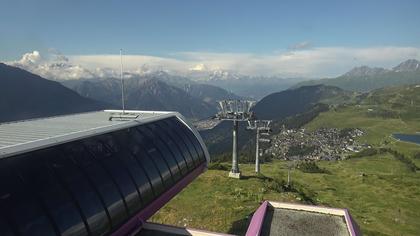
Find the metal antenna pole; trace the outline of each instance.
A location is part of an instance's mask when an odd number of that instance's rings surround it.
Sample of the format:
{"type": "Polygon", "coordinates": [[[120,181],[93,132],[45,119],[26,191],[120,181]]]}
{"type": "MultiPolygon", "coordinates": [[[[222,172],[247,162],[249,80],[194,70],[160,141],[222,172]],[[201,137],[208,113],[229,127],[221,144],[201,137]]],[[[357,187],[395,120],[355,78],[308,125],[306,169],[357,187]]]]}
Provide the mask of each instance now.
{"type": "Polygon", "coordinates": [[[123,71],[122,54],[122,49],[120,49],[120,72],[121,88],[121,95],[122,105],[123,115],[125,112],[125,103],[124,86],[123,71]]]}

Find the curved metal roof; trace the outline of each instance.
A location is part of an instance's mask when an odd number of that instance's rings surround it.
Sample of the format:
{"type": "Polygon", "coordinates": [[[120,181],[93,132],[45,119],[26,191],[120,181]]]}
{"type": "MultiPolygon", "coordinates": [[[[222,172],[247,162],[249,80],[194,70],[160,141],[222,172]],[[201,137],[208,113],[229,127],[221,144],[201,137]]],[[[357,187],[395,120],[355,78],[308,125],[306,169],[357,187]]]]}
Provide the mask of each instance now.
{"type": "MultiPolygon", "coordinates": [[[[145,123],[174,116],[180,119],[186,125],[187,125],[199,140],[202,145],[204,144],[197,131],[193,129],[183,116],[177,112],[151,111],[126,110],[125,114],[127,118],[119,119],[116,114],[121,114],[121,110],[106,110],[100,111],[59,116],[5,123],[0,123],[0,159],[14,155],[47,147],[100,134],[134,126],[145,123]],[[108,119],[113,115],[116,119],[108,119]]],[[[209,155],[206,149],[206,158],[209,162],[209,155]]]]}
{"type": "Polygon", "coordinates": [[[102,111],[3,124],[1,137],[4,142],[0,149],[4,155],[0,159],[0,235],[111,235],[116,236],[129,235],[138,230],[144,222],[206,169],[209,158],[207,150],[198,132],[188,124],[180,114],[175,112],[155,112],[129,111],[121,115],[120,111],[102,111]],[[111,114],[114,119],[109,119],[111,114]]]}

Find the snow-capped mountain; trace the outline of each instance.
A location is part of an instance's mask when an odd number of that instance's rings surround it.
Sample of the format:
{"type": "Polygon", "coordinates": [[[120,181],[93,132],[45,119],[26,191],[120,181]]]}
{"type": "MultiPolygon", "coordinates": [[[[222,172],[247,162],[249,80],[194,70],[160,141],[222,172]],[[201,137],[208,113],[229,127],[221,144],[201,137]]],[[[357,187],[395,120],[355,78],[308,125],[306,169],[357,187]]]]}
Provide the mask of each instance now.
{"type": "Polygon", "coordinates": [[[237,80],[245,77],[247,76],[242,76],[236,73],[223,70],[213,70],[209,75],[208,80],[237,80]]]}
{"type": "Polygon", "coordinates": [[[316,80],[305,81],[294,86],[297,87],[321,84],[335,86],[347,90],[358,91],[362,91],[364,92],[385,87],[407,85],[420,83],[420,62],[414,59],[410,59],[403,62],[389,70],[382,68],[371,68],[367,66],[356,67],[343,75],[335,78],[331,78],[316,80]]]}
{"type": "Polygon", "coordinates": [[[393,71],[398,72],[405,72],[416,71],[420,71],[420,62],[417,60],[413,59],[409,59],[401,63],[397,66],[393,68],[393,71]]]}
{"type": "Polygon", "coordinates": [[[359,66],[361,67],[356,67],[344,74],[343,76],[348,77],[365,77],[378,75],[383,74],[387,72],[389,72],[389,70],[383,68],[377,67],[371,68],[373,67],[365,66],[359,66]]]}

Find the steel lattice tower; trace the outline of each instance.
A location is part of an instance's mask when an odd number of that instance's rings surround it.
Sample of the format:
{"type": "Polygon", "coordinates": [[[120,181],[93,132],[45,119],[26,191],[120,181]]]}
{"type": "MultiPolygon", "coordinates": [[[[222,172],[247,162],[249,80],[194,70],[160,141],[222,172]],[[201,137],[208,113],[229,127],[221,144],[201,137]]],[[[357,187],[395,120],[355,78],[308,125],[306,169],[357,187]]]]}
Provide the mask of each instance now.
{"type": "Polygon", "coordinates": [[[248,120],[248,125],[247,129],[254,130],[256,130],[256,142],[255,161],[255,171],[256,173],[260,173],[260,165],[259,158],[260,154],[259,149],[259,142],[270,142],[270,139],[260,138],[260,135],[268,135],[271,131],[270,126],[271,120],[248,120]]]}
{"type": "Polygon", "coordinates": [[[238,143],[238,126],[240,121],[247,121],[253,118],[253,114],[250,110],[255,103],[254,101],[242,100],[224,100],[219,102],[219,111],[216,115],[216,118],[223,120],[228,120],[233,121],[233,136],[232,159],[232,168],[229,174],[229,177],[238,178],[241,176],[238,163],[237,145],[238,143]]]}

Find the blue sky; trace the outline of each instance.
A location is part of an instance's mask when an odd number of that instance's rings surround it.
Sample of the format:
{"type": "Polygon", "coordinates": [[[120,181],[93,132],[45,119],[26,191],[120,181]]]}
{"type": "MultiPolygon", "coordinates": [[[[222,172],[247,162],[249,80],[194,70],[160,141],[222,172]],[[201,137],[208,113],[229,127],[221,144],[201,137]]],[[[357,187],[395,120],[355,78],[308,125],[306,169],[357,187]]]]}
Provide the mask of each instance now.
{"type": "Polygon", "coordinates": [[[120,47],[129,54],[182,59],[185,53],[248,54],[255,56],[282,53],[292,50],[315,48],[420,48],[420,1],[386,1],[339,1],[241,1],[237,0],[187,1],[180,0],[174,1],[92,1],[2,0],[0,10],[0,61],[18,60],[23,54],[36,50],[44,54],[52,48],[67,56],[76,55],[102,55],[117,54],[120,47]]]}

